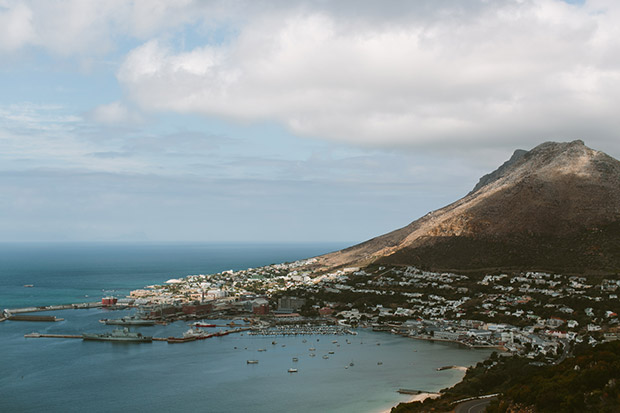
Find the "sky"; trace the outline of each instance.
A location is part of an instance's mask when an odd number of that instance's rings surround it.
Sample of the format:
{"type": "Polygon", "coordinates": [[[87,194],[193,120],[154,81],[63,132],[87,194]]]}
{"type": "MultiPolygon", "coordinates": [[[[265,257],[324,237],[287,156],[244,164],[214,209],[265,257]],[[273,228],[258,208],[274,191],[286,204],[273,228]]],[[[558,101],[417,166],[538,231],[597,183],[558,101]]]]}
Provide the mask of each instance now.
{"type": "Polygon", "coordinates": [[[613,0],[562,1],[558,0],[387,0],[296,1],[88,0],[0,0],[0,241],[197,242],[359,242],[400,227],[469,193],[481,176],[495,169],[517,149],[530,149],[543,142],[582,139],[589,146],[620,158],[620,41],[620,3],[613,0]]]}

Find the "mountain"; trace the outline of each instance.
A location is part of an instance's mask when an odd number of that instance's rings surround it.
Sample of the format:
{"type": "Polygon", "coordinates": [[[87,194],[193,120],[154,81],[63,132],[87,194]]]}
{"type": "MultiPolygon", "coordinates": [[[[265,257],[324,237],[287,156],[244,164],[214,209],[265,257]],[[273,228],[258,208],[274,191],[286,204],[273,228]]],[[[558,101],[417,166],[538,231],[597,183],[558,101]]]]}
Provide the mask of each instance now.
{"type": "Polygon", "coordinates": [[[510,159],[495,171],[483,177],[470,193],[458,201],[428,214],[405,227],[343,250],[318,257],[319,267],[328,268],[368,265],[372,263],[416,266],[438,270],[474,270],[535,269],[552,271],[617,273],[620,269],[620,162],[602,152],[589,148],[580,140],[566,143],[546,142],[529,151],[517,150],[510,159]]]}

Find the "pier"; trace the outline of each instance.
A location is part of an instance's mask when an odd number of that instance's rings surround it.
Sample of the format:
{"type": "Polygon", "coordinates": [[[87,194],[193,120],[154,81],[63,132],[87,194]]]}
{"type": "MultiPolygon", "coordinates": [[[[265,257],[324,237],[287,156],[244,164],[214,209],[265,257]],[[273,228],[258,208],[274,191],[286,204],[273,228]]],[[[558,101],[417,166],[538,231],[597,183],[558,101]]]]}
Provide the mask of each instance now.
{"type": "Polygon", "coordinates": [[[31,307],[11,309],[4,309],[3,312],[5,317],[10,319],[10,315],[36,312],[49,311],[53,311],[71,309],[80,309],[99,308],[103,306],[101,302],[88,302],[86,303],[65,304],[61,305],[54,305],[31,307]]]}
{"type": "Polygon", "coordinates": [[[9,315],[8,320],[15,321],[19,321],[42,322],[52,322],[63,321],[63,318],[58,318],[54,316],[29,315],[9,315]]]}
{"type": "Polygon", "coordinates": [[[412,395],[418,395],[424,393],[434,393],[422,390],[404,389],[401,388],[396,391],[401,394],[412,395]]]}
{"type": "Polygon", "coordinates": [[[45,334],[34,332],[33,333],[25,334],[24,337],[27,338],[64,338],[79,339],[83,339],[82,335],[57,334],[45,334]]]}
{"type": "MultiPolygon", "coordinates": [[[[84,337],[82,335],[60,334],[47,334],[34,332],[23,335],[26,338],[62,338],[77,339],[81,339],[84,337]]],[[[203,339],[214,337],[229,335],[230,334],[243,332],[249,330],[249,328],[239,328],[231,330],[223,331],[211,334],[207,336],[203,337],[203,339]]],[[[168,337],[152,337],[152,341],[168,341],[168,337]]]]}

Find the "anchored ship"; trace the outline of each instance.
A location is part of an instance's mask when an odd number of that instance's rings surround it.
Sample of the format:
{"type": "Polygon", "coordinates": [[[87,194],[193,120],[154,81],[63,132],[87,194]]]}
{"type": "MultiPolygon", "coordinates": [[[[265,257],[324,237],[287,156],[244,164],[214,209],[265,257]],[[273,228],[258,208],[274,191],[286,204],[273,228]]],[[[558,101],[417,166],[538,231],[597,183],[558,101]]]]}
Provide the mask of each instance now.
{"type": "Polygon", "coordinates": [[[139,343],[146,342],[152,342],[152,336],[144,336],[140,333],[136,332],[130,332],[128,328],[120,328],[112,331],[99,334],[91,333],[83,333],[82,336],[83,340],[105,341],[126,342],[135,342],[139,343]]]}
{"type": "Polygon", "coordinates": [[[155,325],[155,320],[151,320],[143,319],[139,317],[135,316],[126,316],[119,319],[103,319],[99,321],[107,325],[120,325],[141,326],[151,326],[155,325]]]}

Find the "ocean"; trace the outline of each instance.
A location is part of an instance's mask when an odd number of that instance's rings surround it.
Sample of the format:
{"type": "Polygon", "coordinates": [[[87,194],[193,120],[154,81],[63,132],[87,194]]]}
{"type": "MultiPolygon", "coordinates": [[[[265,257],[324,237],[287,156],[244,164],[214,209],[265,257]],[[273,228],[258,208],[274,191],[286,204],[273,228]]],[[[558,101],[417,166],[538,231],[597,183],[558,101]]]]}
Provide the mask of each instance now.
{"type": "MultiPolygon", "coordinates": [[[[354,336],[325,336],[263,337],[238,334],[181,344],[158,342],[143,344],[123,344],[104,342],[87,342],[77,339],[23,338],[28,332],[76,334],[107,331],[112,327],[97,322],[102,318],[115,318],[132,312],[91,309],[58,311],[49,313],[65,320],[53,323],[4,321],[0,325],[0,411],[34,412],[43,410],[52,412],[85,411],[105,412],[115,410],[162,412],[191,410],[205,412],[379,412],[409,398],[395,392],[400,388],[437,391],[459,381],[463,373],[457,370],[435,370],[444,365],[470,366],[487,357],[491,351],[463,349],[451,344],[423,342],[362,329],[354,336]],[[316,347],[316,357],[310,357],[309,347],[316,347]],[[288,368],[298,368],[298,373],[288,373],[288,368]],[[258,360],[259,364],[247,364],[247,360],[258,360]]],[[[0,308],[96,301],[109,294],[123,296],[133,289],[192,274],[208,274],[230,269],[241,269],[305,258],[340,249],[346,245],[324,243],[288,245],[266,244],[173,244],[0,244],[0,308]]],[[[157,336],[179,335],[189,327],[184,321],[165,326],[139,327],[142,334],[157,336]]]]}

